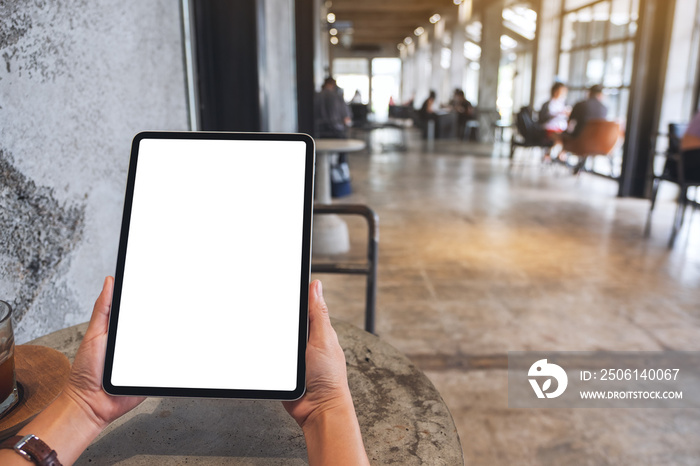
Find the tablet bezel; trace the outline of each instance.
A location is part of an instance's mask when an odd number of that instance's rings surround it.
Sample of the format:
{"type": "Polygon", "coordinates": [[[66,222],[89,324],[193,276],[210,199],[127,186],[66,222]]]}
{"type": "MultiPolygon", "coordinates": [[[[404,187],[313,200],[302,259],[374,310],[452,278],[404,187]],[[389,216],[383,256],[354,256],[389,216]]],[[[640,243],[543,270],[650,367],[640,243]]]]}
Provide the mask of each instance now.
{"type": "Polygon", "coordinates": [[[305,356],[308,333],[308,297],[311,262],[312,217],[313,213],[315,162],[314,140],[308,135],[292,133],[246,133],[224,132],[163,132],[149,131],[137,134],[133,139],[131,151],[121,227],[114,287],[109,323],[105,362],[102,383],[106,393],[113,395],[175,397],[235,398],[242,399],[293,400],[300,398],[305,393],[305,356]],[[111,382],[122,288],[137,167],[140,142],[145,139],[230,140],[263,141],[297,141],[304,142],[306,146],[305,159],[302,255],[300,267],[300,284],[299,321],[296,388],[289,391],[179,387],[115,386],[111,382]]]}

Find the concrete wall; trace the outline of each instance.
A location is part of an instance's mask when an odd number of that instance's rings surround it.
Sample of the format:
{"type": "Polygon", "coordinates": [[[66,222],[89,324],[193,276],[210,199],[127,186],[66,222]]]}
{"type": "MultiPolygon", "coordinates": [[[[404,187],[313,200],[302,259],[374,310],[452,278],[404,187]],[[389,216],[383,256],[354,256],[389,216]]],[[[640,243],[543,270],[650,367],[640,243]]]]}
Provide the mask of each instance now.
{"type": "Polygon", "coordinates": [[[121,213],[131,139],[136,132],[147,129],[187,130],[187,113],[178,0],[124,0],[119,2],[64,0],[35,2],[11,1],[0,2],[0,200],[0,298],[11,303],[15,309],[16,336],[19,343],[61,328],[87,320],[106,274],[114,274],[121,213]]]}
{"type": "Polygon", "coordinates": [[[257,20],[260,28],[258,46],[259,72],[261,99],[262,130],[274,132],[297,132],[296,48],[295,41],[294,0],[259,0],[259,15],[263,15],[257,20]]]}
{"type": "Polygon", "coordinates": [[[542,0],[540,8],[538,12],[539,17],[538,26],[538,56],[536,65],[537,69],[535,86],[534,106],[535,110],[539,110],[544,103],[549,100],[552,86],[556,80],[558,70],[556,69],[559,50],[559,17],[561,13],[561,0],[542,0]]]}

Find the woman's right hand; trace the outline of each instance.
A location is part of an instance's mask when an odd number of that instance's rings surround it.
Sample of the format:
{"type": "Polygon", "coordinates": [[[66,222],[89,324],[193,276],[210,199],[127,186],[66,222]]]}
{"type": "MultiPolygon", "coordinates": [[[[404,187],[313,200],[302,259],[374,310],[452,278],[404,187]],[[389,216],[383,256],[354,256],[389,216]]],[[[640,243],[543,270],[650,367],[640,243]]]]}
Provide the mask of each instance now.
{"type": "Polygon", "coordinates": [[[306,393],[298,400],[283,403],[285,408],[298,424],[302,427],[321,412],[352,402],[347,380],[346,364],[343,351],[339,343],[337,335],[330,322],[328,309],[322,294],[322,284],[318,279],[310,284],[309,295],[309,338],[306,351],[306,393]]]}
{"type": "Polygon", "coordinates": [[[306,442],[309,462],[311,466],[331,464],[338,465],[369,465],[352,399],[348,385],[345,358],[336,333],[331,325],[327,307],[323,298],[321,281],[316,280],[310,284],[309,297],[309,339],[306,351],[306,392],[299,400],[283,403],[285,408],[302,428],[306,442]]]}

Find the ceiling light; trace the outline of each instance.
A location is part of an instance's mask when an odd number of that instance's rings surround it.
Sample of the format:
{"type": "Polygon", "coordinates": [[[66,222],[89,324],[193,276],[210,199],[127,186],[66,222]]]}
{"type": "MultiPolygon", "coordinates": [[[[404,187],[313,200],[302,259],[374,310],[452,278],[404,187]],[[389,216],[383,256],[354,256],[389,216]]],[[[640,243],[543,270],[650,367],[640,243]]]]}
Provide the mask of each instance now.
{"type": "Polygon", "coordinates": [[[409,45],[413,43],[413,39],[411,37],[407,37],[404,39],[404,43],[407,45],[409,45]]]}
{"type": "Polygon", "coordinates": [[[337,45],[339,41],[338,37],[334,36],[333,35],[330,39],[331,44],[336,45],[337,45]]]}
{"type": "Polygon", "coordinates": [[[429,18],[430,23],[435,24],[440,21],[441,17],[440,15],[436,13],[429,18]]]}
{"type": "Polygon", "coordinates": [[[517,47],[518,46],[518,42],[514,39],[511,37],[507,35],[502,35],[500,39],[501,49],[504,50],[509,50],[517,47]]]}
{"type": "Polygon", "coordinates": [[[424,29],[423,27],[418,27],[414,30],[414,34],[417,36],[419,36],[423,34],[425,30],[424,29]]]}
{"type": "Polygon", "coordinates": [[[331,28],[329,31],[330,35],[335,36],[338,34],[338,30],[335,28],[331,28]]]}
{"type": "Polygon", "coordinates": [[[327,16],[327,22],[332,24],[333,23],[336,21],[336,15],[333,13],[328,13],[327,16]]]}

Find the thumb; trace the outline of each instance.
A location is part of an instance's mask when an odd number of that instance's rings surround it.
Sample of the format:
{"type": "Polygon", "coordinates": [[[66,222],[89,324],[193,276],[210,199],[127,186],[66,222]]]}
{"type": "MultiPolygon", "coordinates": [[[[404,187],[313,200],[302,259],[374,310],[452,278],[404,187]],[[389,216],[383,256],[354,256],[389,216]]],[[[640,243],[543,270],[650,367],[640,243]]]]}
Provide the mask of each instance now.
{"type": "Polygon", "coordinates": [[[114,285],[114,281],[113,277],[109,276],[105,278],[102,290],[94,305],[92,316],[86,334],[103,333],[107,331],[108,324],[114,285]]]}
{"type": "Polygon", "coordinates": [[[319,343],[326,340],[329,333],[333,331],[331,324],[327,306],[323,297],[322,284],[320,280],[315,280],[310,284],[309,297],[309,342],[314,341],[319,343]]]}

